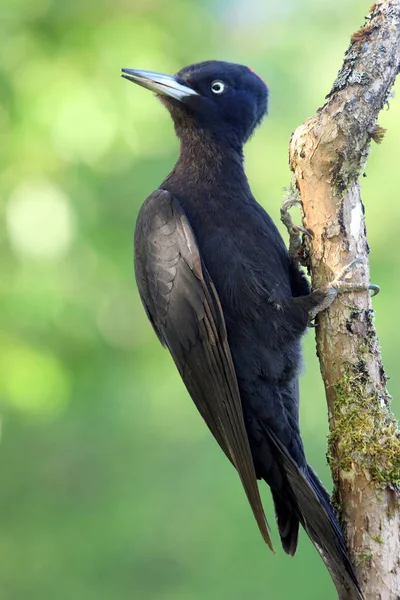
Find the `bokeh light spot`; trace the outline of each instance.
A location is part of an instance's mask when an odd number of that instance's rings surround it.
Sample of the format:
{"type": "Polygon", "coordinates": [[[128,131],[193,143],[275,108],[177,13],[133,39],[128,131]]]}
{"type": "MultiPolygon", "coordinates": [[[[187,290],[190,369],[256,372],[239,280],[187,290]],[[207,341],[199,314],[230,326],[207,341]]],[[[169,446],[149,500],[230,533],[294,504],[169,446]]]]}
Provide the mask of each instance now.
{"type": "Polygon", "coordinates": [[[50,182],[42,181],[21,184],[10,196],[6,209],[6,218],[7,228],[11,244],[15,252],[23,257],[52,260],[61,258],[68,250],[73,240],[75,231],[75,220],[68,198],[62,190],[50,182]]]}
{"type": "Polygon", "coordinates": [[[69,377],[62,364],[56,357],[33,347],[16,343],[6,343],[6,349],[0,357],[0,388],[2,392],[2,398],[11,406],[27,414],[45,415],[58,413],[68,400],[70,391],[70,384],[69,377]]]}

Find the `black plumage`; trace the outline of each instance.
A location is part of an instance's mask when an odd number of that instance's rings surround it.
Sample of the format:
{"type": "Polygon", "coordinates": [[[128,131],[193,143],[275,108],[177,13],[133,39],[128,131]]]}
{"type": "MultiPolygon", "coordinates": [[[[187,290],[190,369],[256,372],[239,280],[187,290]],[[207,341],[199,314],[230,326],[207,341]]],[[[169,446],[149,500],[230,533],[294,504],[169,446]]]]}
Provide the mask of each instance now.
{"type": "Polygon", "coordinates": [[[257,485],[257,479],[264,479],[271,488],[282,546],[291,556],[296,552],[299,524],[304,527],[329,569],[341,599],[361,600],[362,596],[328,494],[306,460],[299,429],[299,402],[298,379],[301,360],[301,338],[307,326],[309,315],[325,299],[322,291],[312,292],[296,261],[292,260],[274,223],[253,197],[243,168],[243,146],[267,111],[268,89],[261,79],[247,67],[216,61],[210,61],[184,68],[174,77],[149,72],[123,69],[123,76],[156,92],[171,114],[181,145],[180,157],[172,172],[143,205],[138,216],[135,234],[135,271],[139,292],[148,316],[161,342],[169,349],[184,382],[199,411],[221,447],[238,472],[259,527],[266,542],[272,547],[257,485]]]}

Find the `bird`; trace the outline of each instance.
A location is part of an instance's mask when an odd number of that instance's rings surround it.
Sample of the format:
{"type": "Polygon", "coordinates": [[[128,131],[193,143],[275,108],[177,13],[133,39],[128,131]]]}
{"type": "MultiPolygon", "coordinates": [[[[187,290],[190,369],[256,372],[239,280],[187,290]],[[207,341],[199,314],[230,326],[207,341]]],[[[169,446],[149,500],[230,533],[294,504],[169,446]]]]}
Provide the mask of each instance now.
{"type": "Polygon", "coordinates": [[[267,113],[269,89],[260,76],[247,66],[214,60],[186,66],[173,76],[155,72],[123,68],[122,77],[153,92],[170,113],[180,145],[179,157],[172,171],[142,205],[137,218],[134,236],[134,264],[137,287],[146,313],[161,344],[167,348],[194,403],[221,448],[238,473],[262,536],[272,550],[270,531],[260,497],[257,480],[264,480],[271,489],[277,525],[283,550],[292,557],[297,550],[299,526],[304,528],[329,570],[340,600],[364,600],[329,494],[306,460],[299,424],[299,375],[302,363],[301,340],[311,317],[329,305],[340,290],[339,282],[352,265],[337,276],[335,284],[313,291],[296,258],[290,254],[274,222],[253,196],[245,173],[243,147],[267,113]]]}

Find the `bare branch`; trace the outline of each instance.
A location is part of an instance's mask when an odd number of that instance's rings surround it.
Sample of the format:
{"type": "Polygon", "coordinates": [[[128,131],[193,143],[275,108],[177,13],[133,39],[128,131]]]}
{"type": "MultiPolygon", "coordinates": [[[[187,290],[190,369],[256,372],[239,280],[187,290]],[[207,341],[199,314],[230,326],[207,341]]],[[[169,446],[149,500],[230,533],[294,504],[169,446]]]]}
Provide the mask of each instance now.
{"type": "MultiPolygon", "coordinates": [[[[368,294],[359,292],[339,296],[328,310],[320,315],[317,330],[317,349],[327,396],[330,420],[329,460],[336,487],[335,500],[340,509],[349,546],[366,600],[394,600],[400,597],[400,514],[398,490],[400,483],[400,435],[389,407],[390,397],[386,389],[386,379],[374,326],[371,300],[368,294]]],[[[358,179],[367,159],[371,139],[380,144],[385,131],[377,123],[378,114],[388,101],[390,91],[400,67],[400,0],[379,0],[372,7],[363,27],[354,33],[342,67],[323,107],[295,131],[290,143],[290,162],[301,198],[305,227],[312,232],[312,240],[307,240],[313,287],[318,288],[334,278],[334,273],[357,258],[363,259],[351,272],[351,282],[362,285],[369,283],[368,245],[358,179]]]]}

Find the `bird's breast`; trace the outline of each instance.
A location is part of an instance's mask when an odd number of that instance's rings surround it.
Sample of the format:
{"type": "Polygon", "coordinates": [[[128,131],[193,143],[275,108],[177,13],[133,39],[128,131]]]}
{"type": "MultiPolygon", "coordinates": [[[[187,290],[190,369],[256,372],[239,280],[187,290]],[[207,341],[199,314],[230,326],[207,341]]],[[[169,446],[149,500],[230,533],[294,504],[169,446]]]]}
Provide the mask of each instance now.
{"type": "Polygon", "coordinates": [[[263,315],[267,305],[272,303],[277,306],[291,295],[287,253],[285,248],[277,242],[275,229],[270,228],[263,223],[252,223],[243,216],[241,220],[236,217],[222,222],[209,223],[208,226],[198,225],[194,229],[199,246],[202,259],[215,285],[225,311],[231,314],[263,315]]]}
{"type": "Polygon", "coordinates": [[[270,303],[277,305],[291,295],[288,254],[283,241],[274,223],[267,213],[252,197],[247,185],[247,180],[233,187],[197,185],[191,187],[182,185],[182,181],[171,178],[162,184],[179,200],[192,228],[199,248],[201,259],[208,271],[215,286],[223,307],[226,318],[263,318],[270,303]]]}

